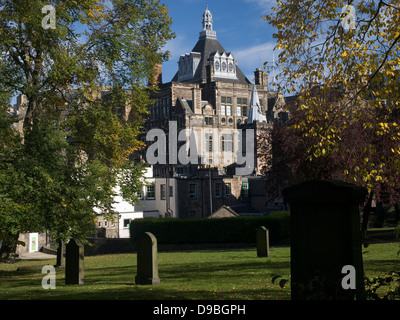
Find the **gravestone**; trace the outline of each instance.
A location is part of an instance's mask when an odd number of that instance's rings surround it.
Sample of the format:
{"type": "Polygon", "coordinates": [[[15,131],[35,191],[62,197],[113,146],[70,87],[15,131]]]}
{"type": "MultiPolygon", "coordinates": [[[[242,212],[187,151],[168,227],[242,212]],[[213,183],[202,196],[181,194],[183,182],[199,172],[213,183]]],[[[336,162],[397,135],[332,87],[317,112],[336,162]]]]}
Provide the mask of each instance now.
{"type": "Polygon", "coordinates": [[[84,247],[79,240],[71,239],[66,246],[65,269],[65,283],[68,285],[84,285],[84,247]]]}
{"type": "Polygon", "coordinates": [[[258,228],[256,233],[257,245],[257,257],[269,257],[269,230],[263,226],[259,228],[258,228]]]}
{"type": "Polygon", "coordinates": [[[362,249],[360,223],[359,205],[366,200],[367,190],[356,186],[339,181],[325,180],[317,180],[304,182],[283,190],[284,201],[290,204],[291,218],[290,234],[291,250],[291,290],[292,300],[314,300],[318,299],[327,300],[347,300],[362,299],[364,295],[362,249]],[[356,272],[354,281],[357,289],[347,289],[342,286],[342,280],[346,275],[342,273],[342,269],[349,265],[354,267],[356,272]]]}
{"type": "Polygon", "coordinates": [[[158,274],[158,264],[157,239],[152,233],[146,232],[140,236],[137,240],[137,275],[134,282],[138,285],[160,285],[160,280],[158,274]]]}
{"type": "Polygon", "coordinates": [[[61,239],[59,242],[58,240],[57,255],[56,263],[55,267],[59,267],[60,268],[64,267],[64,253],[65,249],[64,247],[64,243],[61,239]]]}

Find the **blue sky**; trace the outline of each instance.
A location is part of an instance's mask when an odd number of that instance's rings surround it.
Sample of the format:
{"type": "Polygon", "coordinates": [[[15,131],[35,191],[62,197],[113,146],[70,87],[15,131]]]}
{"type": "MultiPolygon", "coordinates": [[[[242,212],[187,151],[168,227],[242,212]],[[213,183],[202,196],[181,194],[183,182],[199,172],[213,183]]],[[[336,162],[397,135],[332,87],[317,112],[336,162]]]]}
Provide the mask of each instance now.
{"type": "MultiPolygon", "coordinates": [[[[193,49],[199,38],[199,34],[202,30],[202,16],[208,4],[209,9],[213,16],[213,28],[217,33],[217,39],[227,51],[232,53],[238,62],[240,68],[250,81],[254,83],[254,72],[256,68],[263,68],[264,62],[268,61],[272,66],[273,58],[273,49],[276,43],[272,36],[274,29],[263,18],[265,14],[269,13],[271,8],[276,5],[276,0],[162,0],[161,2],[166,4],[170,10],[169,15],[173,21],[172,31],[176,34],[176,38],[169,42],[165,48],[173,54],[169,61],[163,64],[163,82],[171,81],[178,69],[178,61],[181,54],[189,53],[193,49]]],[[[16,103],[15,97],[12,104],[16,103]]],[[[277,59],[277,52],[274,57],[277,59]]],[[[268,78],[272,79],[272,75],[268,78]]]]}
{"type": "MultiPolygon", "coordinates": [[[[273,62],[273,49],[276,43],[272,36],[275,30],[262,18],[277,2],[272,0],[164,0],[170,11],[169,16],[173,19],[173,24],[172,28],[176,35],[176,38],[168,43],[166,48],[171,52],[172,56],[169,61],[163,64],[163,82],[170,82],[178,69],[178,61],[181,54],[189,53],[198,41],[200,31],[202,31],[202,16],[206,8],[207,4],[213,16],[213,28],[217,33],[217,38],[227,52],[232,52],[238,63],[238,65],[250,81],[254,82],[254,72],[257,67],[262,68],[265,61],[273,62]]],[[[277,59],[277,52],[274,57],[277,59]]]]}

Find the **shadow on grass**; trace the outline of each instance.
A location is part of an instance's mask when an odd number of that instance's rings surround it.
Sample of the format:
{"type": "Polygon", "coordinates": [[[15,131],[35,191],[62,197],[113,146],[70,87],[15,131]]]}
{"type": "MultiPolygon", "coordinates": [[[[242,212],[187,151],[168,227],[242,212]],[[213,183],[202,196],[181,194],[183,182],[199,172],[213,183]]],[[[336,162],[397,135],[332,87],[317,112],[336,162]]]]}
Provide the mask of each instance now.
{"type": "MultiPolygon", "coordinates": [[[[203,280],[213,282],[218,282],[231,281],[231,278],[239,278],[248,277],[250,278],[257,277],[283,270],[289,270],[290,266],[290,262],[269,262],[265,261],[261,262],[237,263],[223,264],[220,262],[212,262],[207,261],[201,263],[159,264],[159,274],[161,278],[169,281],[178,282],[199,281],[203,280]]],[[[135,264],[131,266],[108,267],[100,268],[94,268],[87,270],[85,277],[90,284],[108,283],[119,284],[124,284],[131,279],[133,280],[136,275],[137,269],[135,264]]]]}
{"type": "Polygon", "coordinates": [[[381,274],[387,273],[392,271],[396,271],[399,272],[400,270],[400,259],[391,259],[389,260],[378,260],[368,261],[364,262],[364,269],[366,274],[372,273],[376,274],[377,273],[383,273],[381,274]]]}
{"type": "Polygon", "coordinates": [[[242,251],[226,252],[206,251],[189,253],[159,254],[159,274],[162,284],[158,286],[140,286],[134,285],[137,268],[135,255],[127,255],[90,258],[85,260],[84,281],[84,286],[65,286],[65,268],[56,268],[56,274],[57,286],[56,290],[44,290],[40,285],[45,274],[41,274],[41,267],[55,262],[44,261],[35,263],[31,262],[20,263],[20,266],[28,266],[16,272],[17,265],[14,269],[0,270],[0,299],[71,300],[200,300],[270,300],[289,299],[290,289],[283,290],[278,286],[272,284],[270,276],[273,272],[285,275],[289,275],[290,261],[287,251],[277,253],[277,257],[265,258],[255,258],[254,252],[242,251]]]}
{"type": "Polygon", "coordinates": [[[85,269],[84,286],[65,286],[64,268],[56,269],[57,275],[57,290],[45,290],[41,288],[41,281],[44,276],[39,269],[26,269],[18,271],[0,271],[1,288],[0,299],[75,300],[192,300],[265,300],[289,299],[290,291],[281,289],[271,284],[269,274],[277,270],[289,269],[289,264],[284,262],[269,262],[263,261],[234,263],[224,264],[220,262],[198,262],[194,265],[190,263],[178,264],[160,264],[159,271],[162,285],[156,286],[138,286],[133,284],[136,274],[136,265],[130,266],[115,266],[85,269]],[[17,283],[19,288],[13,288],[17,283]]]}
{"type": "Polygon", "coordinates": [[[258,263],[242,263],[226,264],[205,262],[197,265],[190,264],[172,265],[171,268],[166,268],[159,270],[171,279],[176,278],[182,278],[182,275],[190,276],[188,277],[203,275],[209,278],[214,276],[217,277],[221,277],[221,273],[225,273],[228,275],[234,276],[252,274],[259,274],[269,272],[273,272],[277,270],[289,269],[290,265],[288,262],[280,262],[258,263]]]}
{"type": "Polygon", "coordinates": [[[182,290],[175,288],[170,288],[166,283],[156,286],[140,286],[129,284],[112,288],[96,288],[92,286],[66,286],[58,283],[56,290],[48,291],[39,288],[30,290],[29,296],[21,297],[21,295],[10,296],[8,299],[17,299],[56,300],[169,300],[264,300],[285,300],[290,299],[290,289],[283,290],[278,287],[270,288],[262,288],[227,290],[208,290],[188,289],[182,290]]]}

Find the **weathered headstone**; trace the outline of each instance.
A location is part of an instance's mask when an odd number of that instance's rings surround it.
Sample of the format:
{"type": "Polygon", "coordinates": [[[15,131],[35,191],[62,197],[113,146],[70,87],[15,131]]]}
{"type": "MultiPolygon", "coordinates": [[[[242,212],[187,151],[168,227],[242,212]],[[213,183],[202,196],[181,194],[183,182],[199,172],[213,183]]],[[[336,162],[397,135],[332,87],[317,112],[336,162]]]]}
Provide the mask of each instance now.
{"type": "Polygon", "coordinates": [[[160,281],[158,273],[158,256],[157,239],[152,233],[146,232],[140,236],[137,240],[137,275],[134,282],[138,285],[159,285],[160,281]]]}
{"type": "Polygon", "coordinates": [[[259,228],[258,228],[256,233],[257,245],[257,257],[269,257],[269,230],[263,226],[259,228]]]}
{"type": "Polygon", "coordinates": [[[318,299],[347,300],[362,299],[364,295],[362,250],[360,224],[359,204],[365,201],[367,194],[367,189],[338,181],[325,180],[319,181],[307,181],[283,190],[284,200],[290,204],[291,218],[290,240],[291,244],[291,290],[292,300],[318,299]],[[353,266],[356,271],[355,276],[356,290],[342,287],[342,281],[345,276],[342,271],[345,266],[353,266]]]}
{"type": "Polygon", "coordinates": [[[65,273],[65,283],[68,285],[73,285],[75,284],[80,285],[84,285],[84,247],[79,240],[71,239],[66,246],[65,273]]]}
{"type": "Polygon", "coordinates": [[[59,267],[60,268],[64,267],[64,253],[65,249],[64,247],[64,243],[61,239],[59,242],[58,240],[57,255],[56,263],[55,267],[59,267]]]}

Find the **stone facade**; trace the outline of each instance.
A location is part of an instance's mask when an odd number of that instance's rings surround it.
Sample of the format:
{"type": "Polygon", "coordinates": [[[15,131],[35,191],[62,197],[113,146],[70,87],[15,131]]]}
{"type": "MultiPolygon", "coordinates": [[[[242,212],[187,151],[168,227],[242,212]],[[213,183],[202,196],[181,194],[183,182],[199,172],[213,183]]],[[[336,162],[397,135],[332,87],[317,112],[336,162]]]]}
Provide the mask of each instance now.
{"type": "Polygon", "coordinates": [[[236,212],[229,207],[224,205],[220,208],[210,216],[208,217],[213,219],[222,218],[234,218],[239,216],[236,212]]]}
{"type": "Polygon", "coordinates": [[[242,176],[237,176],[219,175],[217,170],[201,169],[195,177],[189,178],[182,178],[178,180],[178,189],[181,196],[179,203],[179,218],[206,218],[222,206],[225,205],[232,205],[241,203],[241,194],[242,176]]]}
{"type": "Polygon", "coordinates": [[[51,241],[50,237],[45,233],[24,233],[19,235],[19,239],[18,240],[24,243],[24,245],[18,244],[16,250],[16,254],[21,255],[25,254],[25,253],[41,251],[39,250],[43,247],[49,246],[52,244],[51,241]]]}
{"type": "MultiPolygon", "coordinates": [[[[285,100],[281,92],[269,90],[268,75],[257,67],[254,73],[254,84],[249,81],[240,69],[240,62],[235,59],[234,53],[226,51],[217,38],[217,32],[213,30],[213,22],[211,12],[207,9],[203,16],[203,29],[196,44],[190,52],[182,54],[175,77],[169,83],[162,83],[162,66],[157,64],[156,69],[158,73],[152,81],[151,85],[157,85],[159,90],[152,96],[154,103],[148,107],[150,113],[144,128],[148,131],[157,128],[166,133],[168,163],[154,164],[152,175],[145,178],[155,184],[155,199],[144,199],[142,209],[140,204],[126,208],[117,208],[118,215],[112,222],[99,217],[96,224],[96,236],[112,238],[128,237],[129,219],[149,217],[204,218],[209,217],[223,206],[245,206],[250,208],[247,213],[261,213],[265,211],[266,198],[263,186],[267,183],[261,173],[267,168],[271,149],[268,143],[268,136],[274,122],[285,121],[288,116],[285,107],[285,100]],[[175,123],[177,132],[188,130],[197,134],[196,145],[198,160],[195,164],[170,163],[170,139],[175,133],[170,131],[171,123],[175,123]],[[254,153],[253,171],[245,175],[236,175],[235,149],[239,143],[237,138],[238,132],[243,132],[242,142],[246,140],[246,132],[249,128],[254,130],[255,149],[249,151],[254,153]],[[259,111],[266,120],[259,122],[249,122],[249,115],[255,89],[259,98],[259,111]],[[161,199],[159,184],[171,183],[174,198],[161,199]]],[[[15,128],[21,131],[28,101],[25,96],[20,96],[12,112],[20,116],[21,120],[15,128]]],[[[177,150],[187,144],[189,138],[185,141],[178,141],[176,146],[177,150]]],[[[129,119],[129,110],[125,109],[121,115],[129,119]]],[[[39,243],[39,248],[49,244],[49,239],[39,243]]],[[[98,95],[106,94],[108,89],[106,86],[98,95]]],[[[144,153],[136,156],[147,161],[144,153]]],[[[146,141],[146,136],[141,136],[142,141],[151,144],[146,141]]],[[[28,250],[23,247],[18,247],[21,252],[28,250]]],[[[29,243],[29,235],[21,235],[26,238],[29,243]]],[[[74,94],[71,89],[67,94],[74,94]]]]}
{"type": "MultiPolygon", "coordinates": [[[[153,129],[160,129],[165,132],[167,163],[154,163],[154,177],[176,177],[181,196],[179,200],[179,217],[184,218],[207,217],[224,205],[232,205],[244,202],[258,206],[258,211],[265,211],[260,204],[260,197],[255,201],[248,192],[247,197],[243,197],[242,190],[249,187],[245,176],[236,174],[236,152],[240,141],[238,136],[242,133],[242,145],[246,140],[246,134],[254,134],[254,149],[242,151],[253,153],[253,163],[248,164],[255,169],[246,174],[265,183],[261,176],[268,167],[271,151],[269,136],[273,122],[284,121],[287,117],[284,98],[280,92],[270,90],[268,84],[268,75],[257,67],[254,74],[255,81],[254,85],[245,77],[232,53],[226,51],[217,39],[217,35],[213,28],[211,12],[207,9],[203,16],[203,28],[198,41],[190,53],[183,54],[179,61],[177,73],[170,83],[158,83],[159,91],[152,96],[154,103],[148,107],[150,115],[146,125],[147,132],[153,129]],[[252,107],[254,93],[257,95],[257,111],[263,121],[250,121],[249,112],[252,107]],[[186,145],[186,156],[191,159],[188,164],[176,160],[178,151],[186,145]],[[175,137],[185,129],[192,134],[182,140],[175,137]],[[226,196],[224,188],[225,184],[230,184],[230,193],[226,196]],[[195,147],[195,158],[191,158],[193,147],[195,147]],[[175,127],[175,131],[171,130],[171,122],[175,127]],[[170,156],[174,151],[176,156],[170,156]],[[169,148],[174,143],[174,148],[169,148]]],[[[144,135],[141,139],[150,146],[154,141],[148,141],[144,135]]],[[[143,153],[142,158],[147,161],[147,154],[143,153]]]]}

